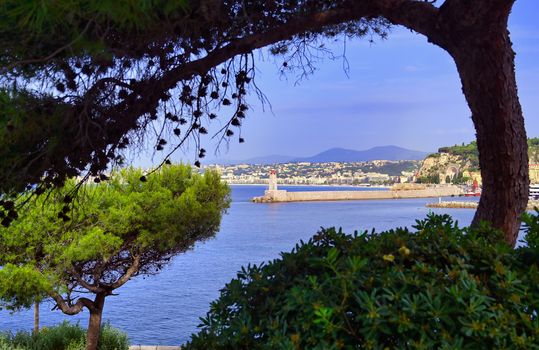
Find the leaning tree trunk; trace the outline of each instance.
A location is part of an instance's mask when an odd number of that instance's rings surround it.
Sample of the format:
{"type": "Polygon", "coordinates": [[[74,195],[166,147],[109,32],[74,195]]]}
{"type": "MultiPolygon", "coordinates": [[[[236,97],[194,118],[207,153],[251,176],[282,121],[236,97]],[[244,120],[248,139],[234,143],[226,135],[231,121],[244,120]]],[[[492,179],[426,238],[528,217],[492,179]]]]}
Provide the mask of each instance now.
{"type": "Polygon", "coordinates": [[[105,294],[97,294],[93,304],[94,307],[89,309],[90,313],[90,317],[87,331],[86,344],[86,350],[97,350],[99,340],[101,325],[102,316],[105,299],[105,294]]]}
{"type": "Polygon", "coordinates": [[[429,41],[445,49],[455,60],[462,84],[464,94],[472,113],[472,118],[475,126],[483,186],[483,192],[472,225],[476,225],[482,221],[488,221],[496,228],[503,230],[506,242],[514,247],[520,226],[520,217],[527,205],[529,186],[527,140],[521,107],[518,99],[514,66],[514,57],[507,27],[509,15],[515,0],[447,0],[439,7],[432,6],[432,1],[379,0],[374,2],[381,6],[380,14],[396,24],[400,24],[425,35],[429,41]]]}
{"type": "MultiPolygon", "coordinates": [[[[472,113],[472,119],[476,130],[483,189],[478,208],[472,224],[476,225],[482,221],[488,221],[495,227],[504,231],[507,243],[515,246],[520,225],[520,217],[527,205],[529,188],[528,151],[524,120],[518,97],[514,67],[514,54],[507,29],[507,18],[511,6],[500,8],[498,12],[492,10],[486,15],[491,19],[487,25],[482,21],[485,17],[476,20],[482,23],[477,26],[462,28],[457,24],[452,32],[448,50],[455,60],[462,84],[464,94],[472,113]]],[[[478,17],[486,14],[478,13],[478,17]]]]}

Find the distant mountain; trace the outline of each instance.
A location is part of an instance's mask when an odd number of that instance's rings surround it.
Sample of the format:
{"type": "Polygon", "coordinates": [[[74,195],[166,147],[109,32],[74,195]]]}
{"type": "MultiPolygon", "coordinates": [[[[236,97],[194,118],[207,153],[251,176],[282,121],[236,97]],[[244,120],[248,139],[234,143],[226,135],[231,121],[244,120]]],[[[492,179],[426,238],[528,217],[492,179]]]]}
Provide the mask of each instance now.
{"type": "Polygon", "coordinates": [[[423,160],[428,154],[427,152],[415,151],[391,145],[389,146],[384,146],[374,147],[370,149],[361,151],[338,148],[333,148],[320,153],[311,157],[305,157],[293,159],[292,162],[309,162],[313,163],[334,162],[357,162],[377,160],[423,160]]]}
{"type": "Polygon", "coordinates": [[[338,148],[333,148],[310,157],[298,157],[282,155],[273,155],[257,157],[243,160],[227,160],[209,161],[208,164],[219,164],[223,165],[242,164],[259,164],[263,165],[283,163],[302,162],[320,163],[329,162],[357,162],[377,160],[423,160],[429,153],[416,151],[390,145],[391,146],[384,146],[374,147],[370,149],[361,151],[338,148]]]}

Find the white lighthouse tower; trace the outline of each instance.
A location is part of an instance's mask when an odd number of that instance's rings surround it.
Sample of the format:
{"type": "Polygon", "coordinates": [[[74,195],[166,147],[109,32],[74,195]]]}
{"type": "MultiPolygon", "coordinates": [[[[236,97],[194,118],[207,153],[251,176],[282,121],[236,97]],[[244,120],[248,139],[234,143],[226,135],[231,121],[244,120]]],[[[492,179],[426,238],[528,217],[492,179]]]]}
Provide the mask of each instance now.
{"type": "Polygon", "coordinates": [[[268,186],[268,191],[276,191],[277,189],[277,177],[275,169],[270,171],[268,186]]]}
{"type": "Polygon", "coordinates": [[[281,202],[287,200],[287,190],[277,190],[277,173],[275,170],[271,170],[269,175],[268,188],[265,192],[264,199],[263,201],[268,202],[281,202]]]}

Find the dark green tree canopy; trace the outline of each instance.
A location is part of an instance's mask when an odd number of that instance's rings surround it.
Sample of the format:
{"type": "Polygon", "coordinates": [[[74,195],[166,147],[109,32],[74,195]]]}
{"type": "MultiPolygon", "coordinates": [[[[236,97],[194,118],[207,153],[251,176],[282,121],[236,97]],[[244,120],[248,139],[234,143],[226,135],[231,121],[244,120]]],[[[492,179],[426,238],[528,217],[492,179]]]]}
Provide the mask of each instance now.
{"type": "Polygon", "coordinates": [[[273,54],[282,55],[282,70],[297,69],[300,74],[310,74],[313,69],[311,58],[327,51],[322,44],[324,39],[338,35],[360,37],[386,36],[390,25],[402,25],[427,37],[428,41],[445,50],[455,61],[476,130],[484,189],[474,223],[487,220],[507,233],[507,242],[514,244],[520,223],[518,218],[526,206],[529,185],[525,126],[517,92],[513,53],[507,29],[508,19],[514,0],[447,0],[443,2],[416,0],[261,0],[192,0],[176,1],[140,0],[60,1],[50,2],[9,0],[0,4],[0,160],[0,193],[16,194],[28,187],[41,192],[47,187],[61,184],[70,176],[99,175],[112,164],[123,162],[124,149],[141,143],[150,129],[158,129],[155,151],[173,151],[188,141],[196,146],[196,165],[206,152],[203,146],[211,121],[221,112],[219,137],[227,141],[236,137],[242,142],[241,128],[249,107],[246,97],[249,91],[262,94],[256,87],[253,51],[268,46],[273,54]]]}
{"type": "MultiPolygon", "coordinates": [[[[308,1],[304,2],[274,1],[176,1],[105,1],[79,2],[62,1],[49,3],[8,1],[1,7],[0,42],[3,48],[0,54],[0,65],[2,72],[0,109],[5,112],[0,121],[2,168],[2,192],[19,191],[29,184],[41,183],[59,185],[68,177],[83,174],[88,170],[93,175],[98,175],[112,162],[122,161],[122,149],[135,142],[150,123],[162,123],[167,132],[160,135],[156,148],[161,150],[166,142],[178,145],[193,135],[200,159],[205,153],[200,151],[200,135],[207,133],[209,121],[214,118],[219,106],[230,106],[222,134],[229,139],[234,133],[233,128],[240,126],[248,108],[245,96],[254,79],[252,50],[287,38],[294,33],[282,34],[277,38],[264,38],[275,27],[306,21],[305,16],[329,10],[346,2],[308,1]],[[234,42],[247,39],[241,47],[234,42]]],[[[369,18],[324,28],[324,34],[335,35],[345,32],[349,35],[365,35],[372,29],[379,31],[387,25],[384,21],[369,18]]],[[[299,49],[304,51],[319,33],[307,31],[295,37],[299,49]]],[[[275,53],[285,53],[288,46],[286,42],[274,48],[275,53]]],[[[298,60],[305,52],[297,52],[298,60]]]]}

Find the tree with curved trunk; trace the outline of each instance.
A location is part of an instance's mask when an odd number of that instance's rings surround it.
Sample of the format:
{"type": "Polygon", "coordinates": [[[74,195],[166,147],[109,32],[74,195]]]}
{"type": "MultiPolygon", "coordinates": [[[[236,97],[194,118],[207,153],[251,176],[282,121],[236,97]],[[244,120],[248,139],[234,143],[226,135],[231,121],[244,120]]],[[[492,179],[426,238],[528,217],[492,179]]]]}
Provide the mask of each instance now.
{"type": "Polygon", "coordinates": [[[395,23],[404,25],[426,36],[430,41],[447,51],[455,61],[462,84],[464,94],[472,113],[472,119],[476,130],[481,172],[483,180],[483,190],[478,209],[474,217],[473,224],[477,224],[481,221],[487,221],[506,232],[506,242],[515,246],[520,225],[520,216],[526,208],[529,190],[527,140],[522,111],[518,98],[514,64],[514,56],[507,28],[508,19],[514,0],[484,1],[476,1],[472,3],[462,0],[449,0],[437,9],[420,10],[411,18],[406,18],[401,14],[414,11],[401,8],[401,12],[387,18],[395,23]]]}
{"type": "MultiPolygon", "coordinates": [[[[520,216],[526,206],[528,186],[526,135],[516,87],[513,52],[507,29],[507,22],[514,0],[447,0],[437,7],[436,1],[394,0],[215,1],[209,0],[179,2],[170,8],[158,2],[152,5],[135,2],[131,8],[98,6],[108,2],[104,0],[93,6],[86,7],[62,1],[32,9],[37,15],[46,10],[57,15],[39,21],[17,16],[21,7],[31,5],[8,1],[11,11],[0,31],[4,50],[0,57],[3,75],[0,107],[7,112],[0,123],[0,155],[6,160],[0,166],[0,191],[14,194],[29,185],[39,184],[35,190],[40,193],[49,186],[61,184],[66,177],[86,173],[98,176],[110,163],[121,162],[123,149],[137,140],[152,125],[160,121],[173,137],[157,139],[156,151],[164,150],[167,142],[172,152],[190,139],[196,144],[197,161],[205,155],[200,141],[218,111],[225,115],[221,136],[227,141],[239,132],[247,112],[246,89],[255,89],[253,51],[268,46],[272,53],[284,56],[287,69],[296,67],[310,74],[308,51],[314,42],[337,35],[362,36],[370,34],[387,36],[387,27],[400,24],[427,37],[429,41],[447,51],[455,61],[476,130],[484,190],[473,224],[486,220],[504,231],[509,244],[515,245],[520,216]],[[121,11],[129,12],[129,16],[121,16],[121,11]],[[31,30],[25,29],[29,21],[31,30]]],[[[6,213],[11,210],[12,202],[7,200],[6,213]]],[[[7,225],[13,220],[9,215],[3,224],[7,225]]]]}
{"type": "MultiPolygon", "coordinates": [[[[166,165],[146,179],[140,170],[126,169],[114,175],[104,183],[85,185],[80,204],[74,207],[64,204],[76,183],[70,181],[66,187],[52,192],[50,200],[40,197],[24,208],[24,215],[7,228],[0,228],[0,306],[14,309],[31,306],[35,302],[49,296],[62,312],[68,315],[75,315],[86,309],[90,313],[86,345],[87,350],[97,349],[105,301],[117,289],[136,276],[156,274],[175,256],[193,248],[195,243],[213,237],[219,228],[221,215],[229,206],[229,187],[221,181],[218,172],[208,171],[203,175],[192,173],[190,167],[183,165],[166,165]]],[[[96,177],[96,183],[104,180],[96,177]]]]}

